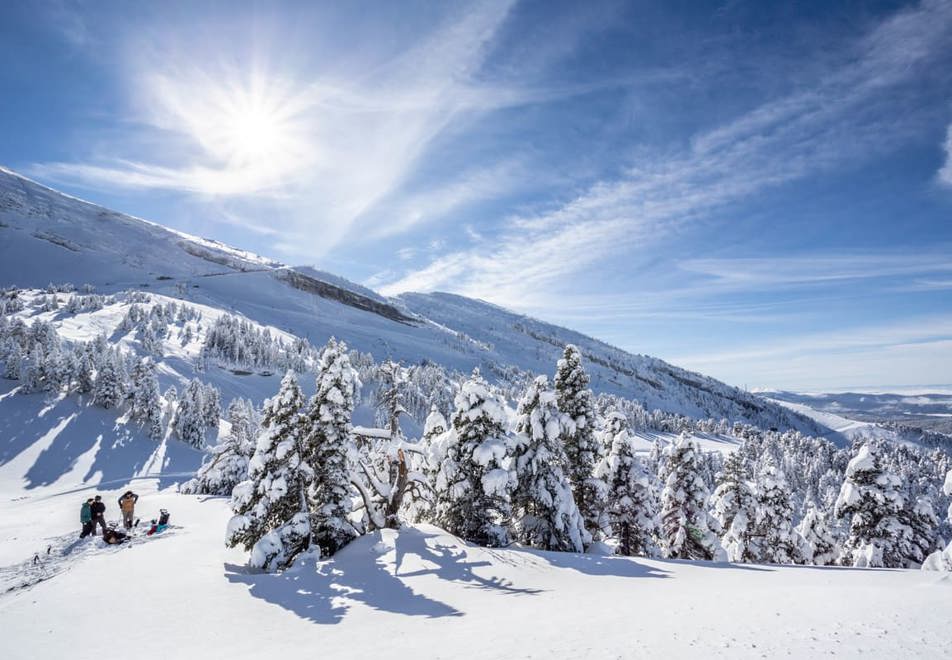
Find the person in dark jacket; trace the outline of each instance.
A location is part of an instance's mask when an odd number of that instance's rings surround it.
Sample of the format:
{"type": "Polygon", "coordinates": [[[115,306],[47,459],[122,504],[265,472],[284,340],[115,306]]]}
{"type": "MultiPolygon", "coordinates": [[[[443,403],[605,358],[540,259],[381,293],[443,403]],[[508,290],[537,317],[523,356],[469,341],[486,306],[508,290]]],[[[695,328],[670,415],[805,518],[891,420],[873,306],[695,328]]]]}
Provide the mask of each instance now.
{"type": "Polygon", "coordinates": [[[93,498],[89,498],[82,504],[80,518],[82,529],[80,538],[84,538],[92,534],[94,530],[94,525],[92,517],[91,506],[94,501],[93,498]]]}
{"type": "Polygon", "coordinates": [[[95,535],[95,528],[98,524],[102,529],[103,535],[108,530],[104,516],[105,510],[105,505],[100,495],[96,495],[90,508],[92,516],[92,521],[93,535],[95,535]]]}
{"type": "Polygon", "coordinates": [[[130,490],[123,494],[118,501],[123,521],[123,525],[127,530],[133,528],[134,514],[134,508],[139,496],[130,490]]]}
{"type": "Polygon", "coordinates": [[[127,536],[124,532],[114,529],[106,529],[103,534],[103,539],[105,543],[111,545],[120,544],[127,540],[127,536]]]}

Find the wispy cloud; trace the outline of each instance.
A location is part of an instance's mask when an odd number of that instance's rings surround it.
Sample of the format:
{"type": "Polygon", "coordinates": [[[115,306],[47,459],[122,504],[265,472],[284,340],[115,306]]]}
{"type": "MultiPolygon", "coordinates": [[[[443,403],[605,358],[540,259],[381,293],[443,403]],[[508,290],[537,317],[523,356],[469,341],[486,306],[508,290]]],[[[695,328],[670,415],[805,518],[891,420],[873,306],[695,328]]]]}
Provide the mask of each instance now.
{"type": "Polygon", "coordinates": [[[678,261],[679,268],[703,277],[705,289],[753,291],[768,289],[775,290],[781,287],[807,287],[834,283],[876,279],[907,278],[935,273],[952,273],[952,246],[940,246],[933,251],[923,250],[898,252],[894,251],[859,251],[836,253],[815,252],[802,255],[752,258],[690,259],[678,261]]]}
{"type": "Polygon", "coordinates": [[[777,185],[817,173],[871,154],[886,152],[901,144],[914,129],[889,110],[896,99],[888,91],[912,78],[952,37],[952,3],[927,1],[915,9],[901,12],[872,29],[863,39],[847,46],[838,58],[841,63],[810,87],[768,102],[732,122],[697,136],[688,149],[679,153],[645,153],[623,178],[598,182],[580,196],[543,213],[516,217],[492,246],[479,245],[442,256],[423,268],[406,274],[382,288],[387,292],[445,289],[520,307],[543,291],[613,255],[649,244],[709,215],[712,211],[777,185]]]}
{"type": "Polygon", "coordinates": [[[845,328],[839,331],[803,335],[796,338],[763,343],[735,350],[680,355],[673,357],[678,364],[734,382],[759,387],[775,387],[779,384],[789,387],[818,388],[838,383],[840,387],[849,383],[916,384],[942,381],[952,367],[952,316],[934,316],[907,320],[899,323],[845,328]],[[897,364],[903,365],[902,371],[897,371],[897,364]]]}
{"type": "MultiPolygon", "coordinates": [[[[288,76],[261,63],[251,71],[220,65],[214,59],[198,69],[194,50],[170,37],[169,48],[153,54],[147,49],[135,56],[130,93],[138,99],[133,124],[154,133],[147,139],[161,156],[160,163],[141,158],[115,157],[92,162],[37,164],[32,173],[45,178],[97,187],[177,190],[212,196],[268,196],[285,201],[284,210],[299,221],[290,223],[288,242],[314,257],[344,235],[352,222],[396,189],[407,177],[431,142],[452,124],[466,116],[532,100],[515,89],[481,86],[474,78],[512,4],[511,0],[490,0],[451,17],[411,48],[361,77],[340,75],[325,69],[316,79],[288,76]],[[320,233],[320,242],[305,238],[320,233]]],[[[449,190],[439,199],[425,200],[446,209],[463,202],[461,191],[449,190]]],[[[408,207],[402,224],[414,222],[413,209],[408,207]]]]}
{"type": "Polygon", "coordinates": [[[944,146],[945,156],[945,160],[944,164],[937,174],[939,181],[945,185],[952,186],[952,123],[947,130],[944,146]]]}
{"type": "Polygon", "coordinates": [[[45,0],[41,6],[45,11],[48,24],[60,33],[67,42],[76,48],[82,48],[88,46],[92,40],[91,32],[82,12],[84,0],[45,0]]]}

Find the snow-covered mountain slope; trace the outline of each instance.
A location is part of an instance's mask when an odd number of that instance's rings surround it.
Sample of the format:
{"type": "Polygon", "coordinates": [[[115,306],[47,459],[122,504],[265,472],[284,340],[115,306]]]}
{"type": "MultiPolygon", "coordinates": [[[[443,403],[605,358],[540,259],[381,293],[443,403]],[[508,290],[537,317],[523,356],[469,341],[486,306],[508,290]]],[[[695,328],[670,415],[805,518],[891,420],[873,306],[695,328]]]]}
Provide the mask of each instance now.
{"type": "Polygon", "coordinates": [[[804,405],[821,412],[836,414],[853,419],[871,422],[889,421],[941,432],[952,433],[952,391],[946,387],[932,388],[918,388],[913,391],[881,392],[800,393],[785,391],[763,391],[762,395],[774,400],[804,405]]]}
{"type": "MultiPolygon", "coordinates": [[[[104,546],[98,538],[76,542],[62,534],[75,526],[79,502],[94,491],[45,489],[13,501],[5,491],[0,506],[0,525],[17,518],[36,543],[24,553],[2,552],[0,579],[43,580],[32,586],[0,595],[4,659],[135,657],[243,658],[284,657],[311,647],[325,657],[466,658],[495,659],[539,657],[556,642],[560,656],[570,658],[673,658],[850,657],[938,658],[952,655],[947,613],[950,581],[938,573],[796,566],[757,566],[556,553],[519,548],[479,549],[428,525],[363,536],[326,562],[302,561],[281,575],[254,573],[244,568],[244,553],[223,547],[222,531],[230,514],[225,498],[184,496],[142,480],[131,484],[141,496],[137,507],[146,518],[168,508],[174,527],[153,538],[141,537],[118,548],[104,546]]],[[[101,491],[112,515],[122,488],[101,491]]]]}
{"type": "Polygon", "coordinates": [[[580,334],[471,299],[445,294],[407,294],[394,301],[336,276],[309,268],[295,268],[207,239],[190,236],[56,192],[7,170],[0,169],[0,286],[41,287],[51,283],[93,284],[100,293],[133,288],[159,293],[241,315],[321,345],[332,335],[346,340],[351,347],[380,359],[391,358],[411,363],[430,361],[464,373],[478,366],[496,380],[520,373],[550,373],[566,342],[578,344],[584,353],[594,390],[639,400],[648,410],[655,408],[696,418],[724,418],[762,426],[816,433],[822,430],[815,422],[749,393],[652,358],[630,354],[580,334]]]}
{"type": "Polygon", "coordinates": [[[945,410],[952,400],[947,393],[920,393],[913,395],[889,394],[801,394],[790,392],[762,391],[760,395],[773,402],[810,419],[826,429],[820,435],[844,447],[856,439],[878,438],[888,442],[928,448],[939,447],[952,448],[952,429],[944,412],[925,413],[921,410],[945,410]],[[939,424],[929,424],[934,414],[939,424]]]}

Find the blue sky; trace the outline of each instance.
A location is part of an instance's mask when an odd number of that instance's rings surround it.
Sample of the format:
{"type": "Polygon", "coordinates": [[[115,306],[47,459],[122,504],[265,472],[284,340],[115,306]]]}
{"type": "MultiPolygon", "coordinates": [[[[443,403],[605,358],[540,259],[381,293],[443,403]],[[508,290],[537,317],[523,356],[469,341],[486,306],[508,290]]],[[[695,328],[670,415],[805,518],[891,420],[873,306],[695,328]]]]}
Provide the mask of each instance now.
{"type": "Polygon", "coordinates": [[[475,296],[586,332],[634,352],[651,354],[743,386],[811,390],[935,384],[952,382],[952,2],[733,2],[237,3],[62,2],[7,2],[0,28],[0,162],[49,185],[107,206],[297,264],[313,264],[391,294],[404,290],[445,290],[475,296]]]}

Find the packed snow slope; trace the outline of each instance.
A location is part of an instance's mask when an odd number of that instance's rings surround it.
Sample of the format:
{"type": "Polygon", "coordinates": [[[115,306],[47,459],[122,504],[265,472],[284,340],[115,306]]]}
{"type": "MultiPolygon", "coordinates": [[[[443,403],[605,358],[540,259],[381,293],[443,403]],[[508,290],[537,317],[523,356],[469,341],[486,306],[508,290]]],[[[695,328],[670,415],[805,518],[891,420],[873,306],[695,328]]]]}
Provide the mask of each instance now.
{"type": "MultiPolygon", "coordinates": [[[[328,561],[303,560],[282,574],[249,573],[243,566],[244,554],[224,547],[221,536],[230,513],[225,499],[181,495],[146,477],[131,484],[141,496],[137,507],[145,518],[168,508],[174,526],[156,537],[141,537],[119,548],[104,546],[98,538],[75,542],[79,502],[95,491],[55,485],[26,493],[4,482],[0,512],[0,535],[7,539],[16,520],[16,535],[35,538],[34,548],[0,548],[0,585],[28,584],[0,595],[4,659],[133,657],[140,658],[250,658],[291,656],[305,648],[318,649],[322,658],[465,658],[494,659],[541,657],[556,649],[565,658],[664,658],[857,657],[935,658],[952,655],[948,610],[952,581],[934,572],[724,564],[542,552],[520,548],[488,549],[472,546],[429,525],[363,536],[328,561]],[[30,562],[35,549],[41,555],[37,567],[30,562]]],[[[112,515],[124,484],[101,491],[112,515]]]]}
{"type": "Polygon", "coordinates": [[[655,408],[696,418],[720,418],[815,434],[820,430],[815,422],[754,395],[653,358],[630,354],[575,332],[520,315],[480,301],[446,294],[406,294],[393,300],[333,275],[309,268],[293,267],[207,239],[195,237],[79,200],[0,168],[0,286],[43,287],[50,283],[92,284],[102,294],[132,288],[161,293],[245,316],[261,324],[275,327],[321,346],[332,335],[346,340],[351,347],[380,359],[391,358],[417,364],[425,359],[464,374],[479,366],[489,378],[500,380],[521,373],[550,373],[565,344],[576,343],[583,351],[594,390],[636,399],[650,410],[655,408]]]}

